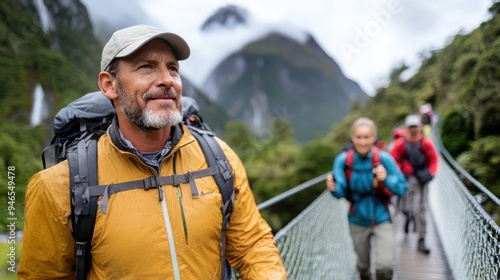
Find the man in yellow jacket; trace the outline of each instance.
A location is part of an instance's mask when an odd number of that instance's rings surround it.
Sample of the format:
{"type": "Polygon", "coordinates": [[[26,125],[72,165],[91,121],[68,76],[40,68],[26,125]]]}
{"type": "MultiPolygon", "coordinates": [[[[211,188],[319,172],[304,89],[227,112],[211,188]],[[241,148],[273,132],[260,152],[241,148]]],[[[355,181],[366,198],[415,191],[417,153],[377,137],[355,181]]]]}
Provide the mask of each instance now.
{"type": "MultiPolygon", "coordinates": [[[[180,36],[170,33],[162,33],[151,26],[139,25],[116,31],[104,47],[98,84],[103,94],[113,102],[117,115],[113,123],[98,142],[98,176],[99,186],[143,179],[151,176],[181,174],[206,168],[207,164],[202,150],[189,130],[182,123],[182,86],[178,61],[189,58],[190,50],[187,44],[180,36]]],[[[194,179],[198,196],[192,195],[192,186],[187,182],[178,186],[164,185],[156,189],[134,189],[115,193],[109,196],[104,210],[102,200],[98,208],[91,248],[91,263],[89,279],[220,279],[222,268],[220,250],[222,222],[222,199],[217,184],[211,176],[194,179]]],[[[19,279],[75,279],[75,243],[72,233],[68,161],[64,162],[35,174],[27,186],[23,247],[18,275],[19,279]]],[[[286,273],[269,226],[259,213],[242,162],[226,143],[217,138],[230,163],[234,176],[235,201],[226,235],[226,258],[231,266],[237,269],[242,279],[286,279],[286,273]]]]}

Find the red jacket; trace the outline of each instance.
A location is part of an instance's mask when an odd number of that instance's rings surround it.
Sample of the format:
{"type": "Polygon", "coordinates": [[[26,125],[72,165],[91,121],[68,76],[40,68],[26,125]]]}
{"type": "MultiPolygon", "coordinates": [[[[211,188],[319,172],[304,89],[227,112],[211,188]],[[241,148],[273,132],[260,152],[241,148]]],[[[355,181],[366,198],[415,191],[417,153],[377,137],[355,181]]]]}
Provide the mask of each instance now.
{"type": "MultiPolygon", "coordinates": [[[[411,141],[408,136],[407,136],[396,139],[394,142],[394,145],[391,151],[392,155],[396,161],[399,167],[405,176],[409,176],[413,174],[414,171],[412,166],[404,156],[405,154],[405,138],[410,143],[415,143],[416,141],[411,141]]],[[[421,144],[421,149],[425,156],[424,165],[428,167],[431,174],[435,176],[437,169],[437,163],[438,159],[437,154],[435,147],[433,143],[429,138],[425,137],[421,134],[419,134],[417,141],[422,141],[421,144]]]]}

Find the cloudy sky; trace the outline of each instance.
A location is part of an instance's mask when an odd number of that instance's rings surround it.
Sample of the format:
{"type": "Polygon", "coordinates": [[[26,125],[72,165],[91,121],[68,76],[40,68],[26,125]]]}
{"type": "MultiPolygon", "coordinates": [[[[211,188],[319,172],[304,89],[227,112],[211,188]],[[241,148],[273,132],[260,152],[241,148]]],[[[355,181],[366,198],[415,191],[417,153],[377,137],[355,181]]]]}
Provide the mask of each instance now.
{"type": "MultiPolygon", "coordinates": [[[[247,8],[259,21],[274,24],[286,24],[307,31],[312,34],[320,45],[340,66],[346,76],[356,81],[368,94],[373,95],[378,87],[385,86],[391,69],[405,63],[412,67],[405,75],[410,77],[418,68],[421,55],[445,46],[453,36],[460,32],[470,32],[490,17],[487,10],[492,4],[491,0],[441,0],[427,1],[393,0],[310,0],[304,1],[282,0],[196,0],[168,1],[147,0],[139,1],[118,1],[103,1],[83,0],[94,21],[98,18],[117,19],[129,18],[127,22],[142,21],[179,34],[191,44],[194,53],[206,51],[207,47],[199,38],[200,26],[217,8],[229,4],[236,4],[247,8]]],[[[195,76],[192,80],[201,80],[206,73],[187,73],[195,76]]],[[[196,67],[208,69],[214,65],[200,65],[198,61],[196,67]]],[[[235,49],[240,46],[233,39],[235,49]]],[[[214,56],[218,54],[208,53],[214,56]]]]}

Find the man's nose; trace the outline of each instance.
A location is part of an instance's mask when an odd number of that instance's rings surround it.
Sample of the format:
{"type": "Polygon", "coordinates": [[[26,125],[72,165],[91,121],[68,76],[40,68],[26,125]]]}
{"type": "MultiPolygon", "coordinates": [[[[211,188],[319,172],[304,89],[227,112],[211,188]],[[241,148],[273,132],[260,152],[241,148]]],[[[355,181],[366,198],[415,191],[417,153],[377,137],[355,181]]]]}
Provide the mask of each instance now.
{"type": "Polygon", "coordinates": [[[165,86],[169,88],[173,86],[174,79],[173,78],[168,68],[169,67],[162,67],[159,72],[158,75],[158,85],[161,86],[165,86]]]}

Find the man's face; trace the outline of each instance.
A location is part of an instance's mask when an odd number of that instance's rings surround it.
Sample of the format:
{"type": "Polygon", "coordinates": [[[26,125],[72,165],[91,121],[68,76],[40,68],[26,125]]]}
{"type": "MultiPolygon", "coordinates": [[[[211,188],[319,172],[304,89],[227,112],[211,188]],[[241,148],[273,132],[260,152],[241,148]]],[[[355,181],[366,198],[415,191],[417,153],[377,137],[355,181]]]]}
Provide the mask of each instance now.
{"type": "Polygon", "coordinates": [[[408,134],[412,137],[414,137],[418,135],[421,131],[421,126],[410,126],[406,129],[408,129],[408,134]]]}
{"type": "Polygon", "coordinates": [[[120,111],[135,125],[142,130],[156,130],[178,124],[182,121],[182,104],[181,100],[182,90],[182,84],[180,75],[178,62],[172,49],[167,43],[160,39],[154,39],[129,56],[120,59],[118,66],[118,74],[116,80],[119,92],[117,108],[117,112],[120,111]]]}

